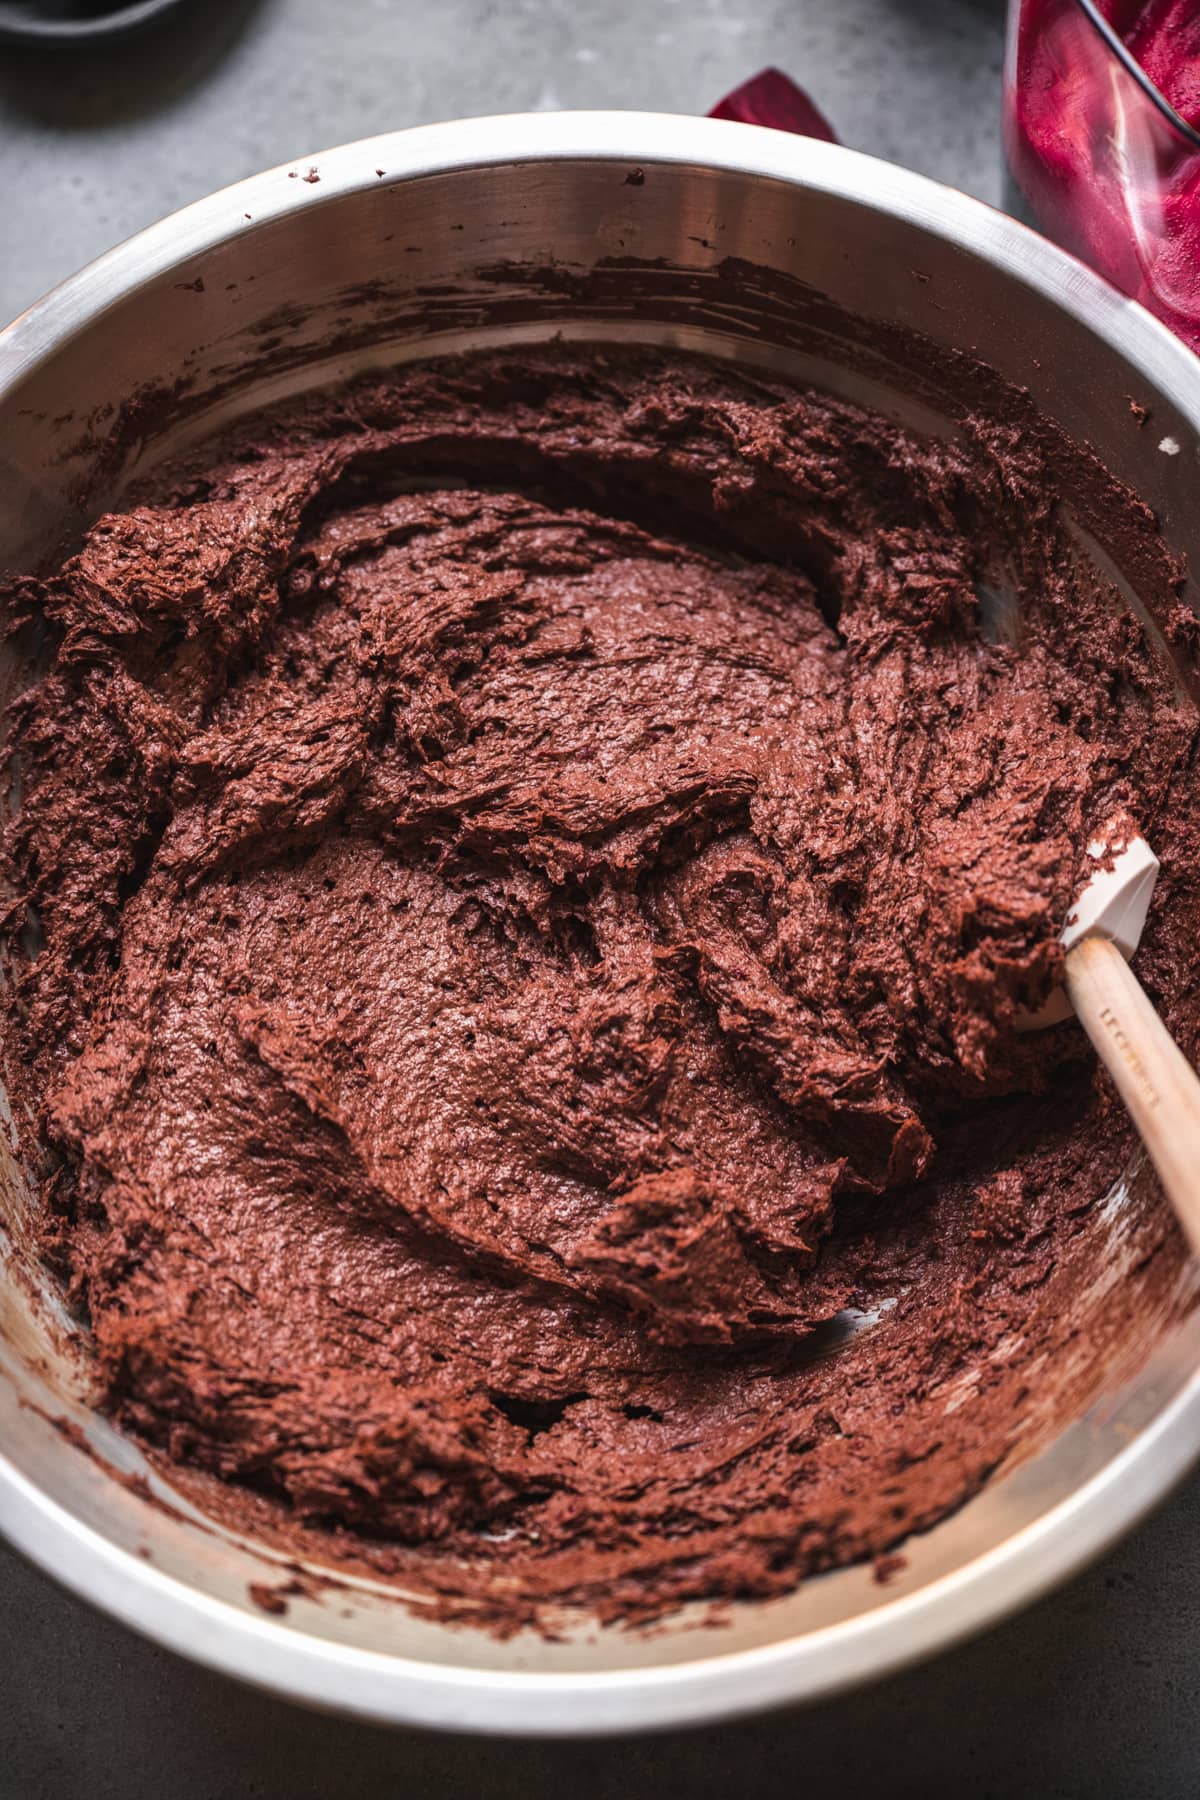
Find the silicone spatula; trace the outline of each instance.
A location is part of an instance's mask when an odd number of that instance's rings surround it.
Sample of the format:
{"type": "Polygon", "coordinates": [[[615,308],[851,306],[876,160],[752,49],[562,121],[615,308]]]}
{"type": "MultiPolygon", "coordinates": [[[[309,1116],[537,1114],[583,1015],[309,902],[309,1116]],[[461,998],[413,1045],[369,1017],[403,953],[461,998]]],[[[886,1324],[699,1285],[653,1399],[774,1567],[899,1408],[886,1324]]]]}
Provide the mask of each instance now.
{"type": "Polygon", "coordinates": [[[1021,1022],[1027,1030],[1058,1023],[1073,1011],[1105,1066],[1133,1120],[1194,1252],[1200,1255],[1200,1078],[1170,1035],[1128,963],[1139,945],[1160,864],[1145,839],[1116,823],[1088,845],[1091,870],[1080,889],[1061,935],[1065,956],[1064,987],[1041,1012],[1021,1022]]]}

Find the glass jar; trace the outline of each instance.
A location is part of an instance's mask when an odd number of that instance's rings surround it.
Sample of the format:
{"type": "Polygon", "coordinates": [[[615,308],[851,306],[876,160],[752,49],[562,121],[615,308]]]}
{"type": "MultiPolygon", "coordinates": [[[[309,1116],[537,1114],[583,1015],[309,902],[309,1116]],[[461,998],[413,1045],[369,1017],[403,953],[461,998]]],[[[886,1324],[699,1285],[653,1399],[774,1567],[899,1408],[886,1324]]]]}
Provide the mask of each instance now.
{"type": "Polygon", "coordinates": [[[1092,0],[1010,0],[1004,91],[1004,137],[1011,209],[1096,268],[1126,293],[1138,299],[1196,349],[1200,349],[1200,136],[1166,99],[1092,0]]]}

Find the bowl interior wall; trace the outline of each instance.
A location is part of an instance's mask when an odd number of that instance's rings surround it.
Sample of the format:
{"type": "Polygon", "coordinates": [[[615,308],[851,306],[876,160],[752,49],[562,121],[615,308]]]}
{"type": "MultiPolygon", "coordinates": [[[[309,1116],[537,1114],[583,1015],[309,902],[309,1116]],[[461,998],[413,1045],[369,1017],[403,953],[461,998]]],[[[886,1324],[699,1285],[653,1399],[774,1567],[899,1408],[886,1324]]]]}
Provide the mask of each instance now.
{"type": "MultiPolygon", "coordinates": [[[[1200,567],[1200,513],[1192,500],[1196,437],[1177,403],[1055,305],[991,263],[877,207],[766,177],[682,163],[640,164],[599,156],[474,168],[397,180],[346,164],[298,210],[286,210],[292,177],[284,170],[229,197],[229,220],[214,242],[214,201],[181,216],[172,252],[148,251],[142,284],[73,319],[60,311],[47,353],[31,332],[0,396],[0,476],[7,499],[0,522],[0,567],[24,568],[67,543],[131,481],[239,413],[372,367],[501,342],[571,338],[670,344],[791,375],[868,402],[927,431],[953,431],[955,398],[933,346],[975,356],[1021,387],[1153,507],[1172,546],[1200,567]],[[1151,437],[1174,436],[1183,454],[1157,456],[1129,401],[1152,410],[1151,437]]],[[[744,1604],[717,1627],[694,1610],[651,1637],[573,1627],[558,1644],[523,1636],[505,1643],[413,1615],[371,1580],[294,1601],[279,1628],[321,1640],[457,1668],[566,1672],[647,1668],[735,1653],[855,1619],[957,1574],[1039,1520],[1153,1423],[1193,1377],[1200,1354],[1190,1275],[1180,1266],[1174,1285],[1145,1281],[1145,1303],[1117,1344],[1099,1330],[1114,1281],[1144,1282],[1129,1253],[1131,1219],[1160,1202],[1137,1168],[1088,1224],[1097,1278],[1078,1295],[1080,1333],[1096,1332],[1097,1352],[1080,1379],[1053,1384],[1030,1428],[1030,1455],[956,1515],[908,1546],[908,1567],[884,1590],[864,1568],[839,1571],[771,1604],[744,1604]]],[[[186,1498],[155,1507],[123,1478],[140,1473],[160,1497],[170,1491],[137,1450],[90,1410],[73,1345],[78,1335],[29,1246],[27,1145],[0,1156],[4,1273],[0,1286],[0,1444],[17,1471],[81,1526],[201,1593],[252,1613],[246,1584],[270,1578],[277,1554],[203,1518],[186,1498]]],[[[0,649],[0,688],[11,693],[25,673],[15,646],[0,649]]]]}

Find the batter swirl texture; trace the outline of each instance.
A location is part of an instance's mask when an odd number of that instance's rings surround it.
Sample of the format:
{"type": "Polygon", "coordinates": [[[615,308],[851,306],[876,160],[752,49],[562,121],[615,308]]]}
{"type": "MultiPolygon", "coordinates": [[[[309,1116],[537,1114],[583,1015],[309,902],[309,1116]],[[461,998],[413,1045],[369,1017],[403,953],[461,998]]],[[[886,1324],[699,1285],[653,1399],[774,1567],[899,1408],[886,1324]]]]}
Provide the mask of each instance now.
{"type": "Polygon", "coordinates": [[[393,1554],[432,1589],[510,1625],[561,1599],[634,1620],[691,1597],[773,1593],[817,1568],[880,1552],[973,1492],[1020,1431],[1022,1382],[1000,1350],[1054,1266],[1071,1219],[1118,1169],[1127,1140],[1072,1029],[1023,1040],[1013,1016],[1045,998],[1060,969],[1056,937],[1091,826],[1119,803],[1161,826],[1194,794],[1193,727],[1130,615],[1104,597],[1065,539],[1036,450],[982,424],[935,443],[845,403],[676,358],[547,350],[422,368],[256,423],[204,466],[95,524],[78,556],[17,595],[50,622],[58,648],[18,717],[27,798],[10,838],[10,864],[44,935],[8,1029],[19,1097],[48,1150],[43,1232],[91,1323],[107,1405],[168,1457],[281,1501],[292,1516],[393,1554]],[[1000,580],[1022,597],[1020,648],[995,640],[980,600],[1000,580]],[[863,1315],[884,1321],[831,1353],[863,1315]],[[971,1406],[947,1398],[974,1370],[971,1406]]]}

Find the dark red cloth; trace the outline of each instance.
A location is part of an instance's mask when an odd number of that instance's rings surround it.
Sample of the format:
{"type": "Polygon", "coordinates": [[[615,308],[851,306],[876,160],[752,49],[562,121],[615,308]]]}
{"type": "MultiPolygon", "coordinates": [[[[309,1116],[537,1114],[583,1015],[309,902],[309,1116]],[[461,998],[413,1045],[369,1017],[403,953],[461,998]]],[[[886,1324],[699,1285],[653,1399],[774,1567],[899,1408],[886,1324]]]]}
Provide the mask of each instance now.
{"type": "Polygon", "coordinates": [[[831,142],[838,142],[836,133],[807,95],[783,71],[768,67],[730,92],[712,108],[708,116],[770,127],[831,142]]]}

